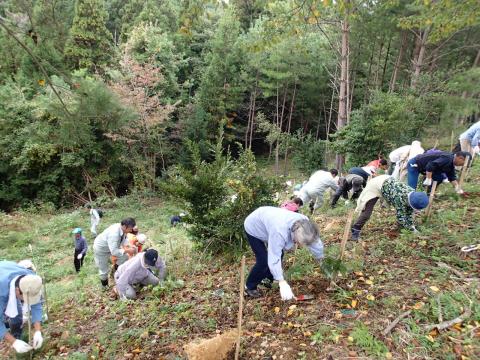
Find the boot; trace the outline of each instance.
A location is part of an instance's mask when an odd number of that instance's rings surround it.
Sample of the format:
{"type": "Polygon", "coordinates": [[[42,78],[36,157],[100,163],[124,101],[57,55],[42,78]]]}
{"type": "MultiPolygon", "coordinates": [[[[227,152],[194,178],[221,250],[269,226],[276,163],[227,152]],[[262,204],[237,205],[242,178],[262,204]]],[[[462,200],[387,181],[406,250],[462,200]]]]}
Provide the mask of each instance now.
{"type": "Polygon", "coordinates": [[[355,241],[361,240],[360,239],[361,230],[353,228],[351,230],[351,239],[355,241]]]}
{"type": "Polygon", "coordinates": [[[108,279],[104,280],[101,280],[101,284],[103,288],[107,288],[108,286],[108,279]]]}

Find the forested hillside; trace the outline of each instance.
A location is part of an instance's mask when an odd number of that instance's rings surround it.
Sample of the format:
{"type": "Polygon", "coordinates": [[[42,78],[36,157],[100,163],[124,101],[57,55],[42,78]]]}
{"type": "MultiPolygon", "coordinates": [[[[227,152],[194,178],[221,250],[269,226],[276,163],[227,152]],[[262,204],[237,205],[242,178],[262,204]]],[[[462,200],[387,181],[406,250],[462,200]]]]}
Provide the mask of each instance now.
{"type": "Polygon", "coordinates": [[[464,122],[478,110],[480,45],[479,19],[480,9],[476,0],[345,1],[183,0],[179,1],[129,0],[2,0],[0,4],[0,139],[1,143],[0,180],[0,208],[7,211],[22,207],[55,207],[120,196],[133,191],[156,191],[160,180],[173,164],[189,165],[190,144],[195,144],[202,159],[212,160],[211,146],[218,141],[219,127],[223,128],[223,147],[237,153],[240,146],[275,159],[274,172],[283,173],[292,160],[306,173],[335,161],[338,168],[346,160],[349,165],[357,165],[421,136],[428,126],[433,130],[433,138],[464,122]]]}

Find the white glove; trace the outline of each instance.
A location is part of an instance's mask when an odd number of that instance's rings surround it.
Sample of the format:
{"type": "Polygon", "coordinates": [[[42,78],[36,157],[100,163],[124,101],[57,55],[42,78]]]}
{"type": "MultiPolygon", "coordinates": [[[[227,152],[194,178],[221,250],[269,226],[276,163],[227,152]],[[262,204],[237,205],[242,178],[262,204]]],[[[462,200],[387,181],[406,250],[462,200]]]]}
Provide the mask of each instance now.
{"type": "Polygon", "coordinates": [[[22,340],[16,339],[12,345],[12,346],[18,354],[19,353],[26,353],[34,349],[31,346],[22,340]]]}
{"type": "Polygon", "coordinates": [[[78,260],[82,259],[83,255],[82,254],[78,254],[77,257],[78,260]]]}
{"type": "Polygon", "coordinates": [[[430,178],[426,178],[423,183],[423,185],[428,186],[430,186],[432,183],[432,179],[430,178]]]}
{"type": "Polygon", "coordinates": [[[294,298],[294,295],[288,283],[284,280],[283,280],[279,282],[280,292],[282,300],[286,301],[294,298]]]}
{"type": "Polygon", "coordinates": [[[37,330],[38,331],[35,331],[33,338],[33,349],[36,349],[34,350],[41,348],[41,347],[43,343],[43,338],[41,332],[37,330]]]}
{"type": "Polygon", "coordinates": [[[462,194],[464,193],[463,189],[461,189],[461,188],[457,186],[455,190],[456,190],[456,193],[461,195],[462,194]]]}
{"type": "Polygon", "coordinates": [[[480,148],[478,145],[473,148],[473,152],[477,154],[480,152],[480,148]]]}

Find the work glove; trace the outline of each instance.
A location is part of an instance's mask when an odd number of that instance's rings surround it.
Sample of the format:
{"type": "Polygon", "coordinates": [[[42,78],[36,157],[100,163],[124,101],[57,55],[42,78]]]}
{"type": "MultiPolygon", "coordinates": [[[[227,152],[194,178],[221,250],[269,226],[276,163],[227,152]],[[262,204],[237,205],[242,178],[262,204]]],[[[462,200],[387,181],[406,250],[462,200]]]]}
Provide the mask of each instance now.
{"type": "Polygon", "coordinates": [[[78,254],[77,257],[78,260],[82,259],[83,255],[82,254],[78,254]]]}
{"type": "Polygon", "coordinates": [[[460,195],[464,193],[463,189],[461,189],[461,188],[457,186],[455,189],[457,194],[461,194],[460,195]]]}
{"type": "Polygon", "coordinates": [[[13,342],[12,346],[18,354],[19,353],[26,353],[34,349],[32,347],[27,343],[21,340],[17,339],[13,342]]]}
{"type": "Polygon", "coordinates": [[[34,350],[41,348],[41,347],[43,343],[43,338],[41,332],[42,331],[36,330],[33,337],[33,349],[36,349],[34,350]]]}
{"type": "Polygon", "coordinates": [[[428,186],[430,186],[432,183],[432,179],[430,178],[426,178],[423,183],[423,185],[428,186]]]}
{"type": "Polygon", "coordinates": [[[478,145],[473,148],[473,152],[477,154],[480,152],[480,148],[478,145]]]}
{"type": "Polygon", "coordinates": [[[288,283],[284,280],[283,280],[279,282],[280,292],[282,300],[286,301],[294,298],[294,295],[288,283]]]}

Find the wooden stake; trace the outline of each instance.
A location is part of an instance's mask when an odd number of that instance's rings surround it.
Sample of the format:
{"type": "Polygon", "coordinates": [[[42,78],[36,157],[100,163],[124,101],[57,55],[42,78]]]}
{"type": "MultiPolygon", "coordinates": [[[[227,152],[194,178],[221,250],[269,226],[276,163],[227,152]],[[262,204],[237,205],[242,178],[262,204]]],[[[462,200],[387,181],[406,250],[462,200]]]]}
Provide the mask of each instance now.
{"type": "MultiPolygon", "coordinates": [[[[349,237],[350,233],[352,220],[353,220],[354,211],[352,208],[349,213],[347,219],[344,231],[342,240],[340,246],[340,255],[338,259],[343,260],[344,255],[345,251],[346,243],[349,237]]],[[[336,285],[335,282],[337,276],[336,272],[332,277],[329,287],[329,288],[333,288],[336,285]]]]}
{"type": "Polygon", "coordinates": [[[430,197],[429,198],[429,203],[426,212],[426,219],[428,220],[430,216],[433,202],[434,198],[435,191],[437,186],[437,181],[433,181],[433,183],[431,187],[430,197]]]}
{"type": "Polygon", "coordinates": [[[235,360],[238,360],[239,358],[240,347],[242,330],[243,305],[244,298],[245,276],[245,255],[243,255],[242,258],[241,262],[240,283],[239,301],[238,322],[238,330],[235,355],[235,360]]]}
{"type": "MultiPolygon", "coordinates": [[[[27,291],[25,295],[25,301],[27,308],[27,315],[28,335],[28,344],[31,345],[32,345],[31,325],[31,310],[29,300],[29,292],[27,291]]],[[[29,353],[29,356],[31,360],[33,355],[33,350],[32,349],[29,353]]]]}
{"type": "Polygon", "coordinates": [[[340,246],[340,260],[343,260],[346,244],[347,241],[349,237],[351,229],[351,226],[353,219],[354,210],[352,209],[348,215],[347,221],[345,227],[342,240],[340,246]]]}
{"type": "Polygon", "coordinates": [[[468,165],[469,162],[466,158],[467,162],[466,160],[463,166],[460,178],[458,185],[460,189],[463,187],[463,183],[465,179],[466,172],[468,165]]]}

